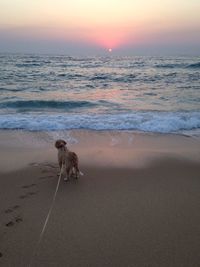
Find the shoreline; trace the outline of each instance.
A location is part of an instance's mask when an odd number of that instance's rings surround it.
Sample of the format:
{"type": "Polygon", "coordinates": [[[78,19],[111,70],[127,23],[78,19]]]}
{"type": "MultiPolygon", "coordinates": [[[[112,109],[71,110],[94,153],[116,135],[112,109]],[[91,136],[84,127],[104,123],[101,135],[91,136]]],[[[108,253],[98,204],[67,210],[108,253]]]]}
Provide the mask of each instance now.
{"type": "Polygon", "coordinates": [[[95,165],[93,166],[124,168],[122,167],[131,168],[143,167],[157,159],[168,157],[200,162],[200,137],[190,137],[182,135],[166,134],[155,134],[137,133],[130,131],[99,131],[77,130],[64,131],[36,132],[32,132],[20,130],[5,130],[0,132],[0,147],[1,151],[0,158],[0,167],[1,173],[26,167],[29,163],[50,161],[53,162],[57,161],[57,151],[54,146],[55,140],[60,138],[66,140],[68,148],[78,154],[80,159],[80,164],[88,166],[95,165]]]}

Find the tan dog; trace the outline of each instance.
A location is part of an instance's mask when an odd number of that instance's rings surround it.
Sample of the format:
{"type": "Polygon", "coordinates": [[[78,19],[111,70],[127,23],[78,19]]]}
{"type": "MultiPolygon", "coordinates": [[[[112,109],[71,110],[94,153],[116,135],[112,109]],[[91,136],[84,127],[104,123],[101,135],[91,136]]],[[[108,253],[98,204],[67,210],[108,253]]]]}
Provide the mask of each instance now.
{"type": "Polygon", "coordinates": [[[80,178],[79,177],[79,175],[83,175],[80,171],[78,165],[78,157],[76,154],[76,153],[69,151],[67,147],[66,146],[67,143],[64,140],[60,139],[55,142],[55,146],[58,150],[58,161],[60,169],[60,175],[64,173],[66,173],[66,177],[63,179],[66,181],[74,174],[76,179],[80,178]]]}

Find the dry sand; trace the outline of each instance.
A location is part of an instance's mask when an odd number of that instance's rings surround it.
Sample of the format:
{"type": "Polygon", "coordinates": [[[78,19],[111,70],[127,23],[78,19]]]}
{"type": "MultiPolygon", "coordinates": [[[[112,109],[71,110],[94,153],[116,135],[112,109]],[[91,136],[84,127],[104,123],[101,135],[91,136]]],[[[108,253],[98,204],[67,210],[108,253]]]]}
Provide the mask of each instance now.
{"type": "Polygon", "coordinates": [[[0,135],[1,162],[0,187],[0,266],[28,266],[31,261],[31,266],[65,266],[70,267],[85,266],[156,267],[199,267],[200,257],[199,251],[200,247],[200,154],[199,140],[182,136],[156,136],[125,133],[70,132],[49,134],[45,133],[3,132],[0,135]],[[52,145],[56,137],[65,137],[69,142],[70,148],[79,153],[81,164],[81,169],[85,174],[80,180],[67,182],[61,181],[55,203],[43,237],[35,255],[33,255],[56,188],[57,180],[57,171],[56,152],[52,145]]]}

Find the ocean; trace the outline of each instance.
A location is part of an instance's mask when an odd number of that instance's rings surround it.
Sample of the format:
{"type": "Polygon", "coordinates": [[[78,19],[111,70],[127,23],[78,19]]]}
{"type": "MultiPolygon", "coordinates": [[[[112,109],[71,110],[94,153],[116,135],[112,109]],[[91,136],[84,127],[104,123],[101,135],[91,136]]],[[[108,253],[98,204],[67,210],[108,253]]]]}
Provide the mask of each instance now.
{"type": "Polygon", "coordinates": [[[106,130],[118,130],[154,133],[172,133],[194,135],[200,135],[200,57],[141,57],[137,56],[127,57],[108,56],[102,57],[72,57],[64,55],[44,55],[0,54],[0,129],[21,129],[29,131],[51,131],[77,129],[87,129],[99,131],[106,130]]]}

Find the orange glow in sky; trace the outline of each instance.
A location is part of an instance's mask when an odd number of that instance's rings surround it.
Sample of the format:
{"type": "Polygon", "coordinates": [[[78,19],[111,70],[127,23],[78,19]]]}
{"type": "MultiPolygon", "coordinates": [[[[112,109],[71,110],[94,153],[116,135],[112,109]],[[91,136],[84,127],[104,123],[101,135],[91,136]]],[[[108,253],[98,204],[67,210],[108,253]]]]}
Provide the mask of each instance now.
{"type": "Polygon", "coordinates": [[[200,25],[200,21],[199,17],[200,11],[200,0],[162,0],[164,1],[153,0],[149,1],[145,0],[106,0],[42,0],[0,0],[0,38],[2,41],[3,36],[12,36],[14,41],[15,38],[29,38],[41,40],[46,39],[54,41],[76,42],[99,46],[108,50],[110,48],[116,48],[128,45],[134,45],[138,43],[158,43],[161,41],[165,43],[180,40],[199,42],[200,36],[198,40],[200,25]],[[1,30],[3,34],[1,37],[1,30]]]}
{"type": "Polygon", "coordinates": [[[102,28],[97,31],[92,31],[88,37],[89,39],[90,37],[90,41],[95,43],[107,49],[112,48],[116,48],[124,44],[128,41],[128,34],[125,34],[119,27],[118,31],[114,28],[106,29],[102,28]]]}

